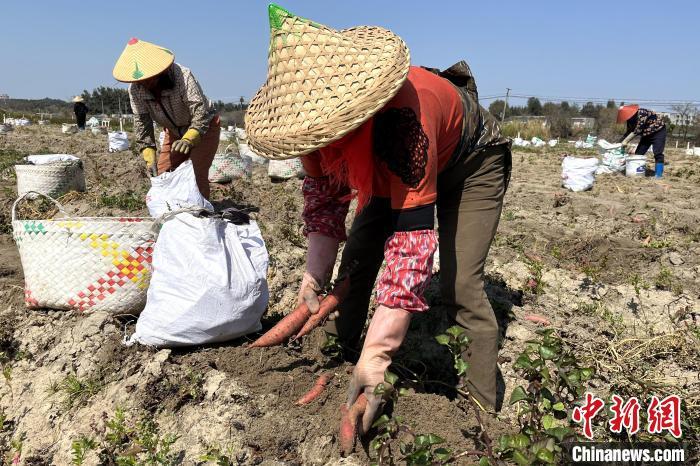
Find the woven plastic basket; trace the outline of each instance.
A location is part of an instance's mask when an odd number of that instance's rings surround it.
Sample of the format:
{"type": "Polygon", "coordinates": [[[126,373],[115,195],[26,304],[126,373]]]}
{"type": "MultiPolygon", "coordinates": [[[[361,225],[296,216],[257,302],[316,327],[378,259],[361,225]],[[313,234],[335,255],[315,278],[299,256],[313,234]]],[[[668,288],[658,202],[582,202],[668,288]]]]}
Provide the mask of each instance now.
{"type": "MultiPolygon", "coordinates": [[[[59,162],[42,165],[33,165],[29,164],[21,165],[15,165],[15,169],[17,178],[17,188],[19,197],[31,192],[36,192],[53,197],[57,197],[71,190],[80,191],[85,191],[86,187],[84,171],[82,161],[74,161],[72,162],[59,162]]],[[[30,194],[30,199],[34,196],[30,194]]]]}
{"type": "Polygon", "coordinates": [[[268,176],[274,180],[287,180],[295,177],[302,178],[306,175],[305,174],[301,160],[298,158],[293,159],[279,160],[270,160],[268,167],[268,176]]]}
{"type": "MultiPolygon", "coordinates": [[[[25,302],[28,308],[47,308],[84,311],[104,311],[116,314],[136,314],[144,308],[151,271],[151,255],[156,236],[153,219],[140,217],[103,218],[87,217],[72,217],[44,220],[18,220],[16,214],[18,203],[27,196],[18,197],[12,207],[13,237],[18,247],[25,276],[25,302]]],[[[58,206],[59,210],[66,215],[61,205],[50,197],[45,196],[58,206]]]]}
{"type": "Polygon", "coordinates": [[[210,182],[219,183],[226,183],[231,181],[235,178],[251,177],[252,173],[252,159],[248,156],[234,153],[232,150],[233,145],[229,145],[226,149],[225,153],[216,154],[209,170],[208,178],[210,182]]]}

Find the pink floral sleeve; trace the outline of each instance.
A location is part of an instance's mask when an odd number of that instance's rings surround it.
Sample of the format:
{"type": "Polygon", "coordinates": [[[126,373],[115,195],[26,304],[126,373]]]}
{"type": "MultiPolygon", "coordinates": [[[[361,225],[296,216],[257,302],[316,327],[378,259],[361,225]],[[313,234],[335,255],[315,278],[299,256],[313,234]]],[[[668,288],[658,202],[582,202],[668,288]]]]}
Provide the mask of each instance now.
{"type": "Polygon", "coordinates": [[[386,267],[378,282],[377,289],[377,302],[391,308],[400,308],[410,312],[422,312],[429,309],[423,295],[432,274],[433,259],[438,243],[434,230],[418,230],[405,232],[395,232],[387,241],[385,245],[385,254],[386,267]]]}
{"type": "Polygon", "coordinates": [[[307,176],[304,181],[302,190],[304,199],[304,205],[302,216],[304,223],[304,234],[317,233],[342,241],[346,240],[345,219],[347,215],[350,203],[348,196],[350,192],[349,188],[335,186],[325,177],[313,177],[307,176]]]}

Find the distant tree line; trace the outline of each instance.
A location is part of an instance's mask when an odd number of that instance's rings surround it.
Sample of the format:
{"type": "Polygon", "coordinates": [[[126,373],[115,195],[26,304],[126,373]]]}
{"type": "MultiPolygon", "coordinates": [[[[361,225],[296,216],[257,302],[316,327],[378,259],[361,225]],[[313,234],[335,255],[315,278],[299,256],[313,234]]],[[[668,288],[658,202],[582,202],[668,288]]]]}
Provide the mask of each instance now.
{"type": "Polygon", "coordinates": [[[128,92],[127,89],[111,87],[101,86],[90,91],[84,90],[81,95],[85,103],[89,109],[89,114],[132,114],[128,92]]]}
{"type": "MultiPolygon", "coordinates": [[[[506,110],[506,121],[509,117],[518,116],[546,116],[550,126],[550,133],[555,137],[570,137],[573,133],[571,118],[578,117],[584,117],[595,118],[594,132],[604,137],[611,137],[620,133],[622,126],[616,124],[618,105],[614,100],[610,100],[604,105],[588,102],[581,106],[564,101],[559,103],[549,102],[542,103],[538,98],[530,97],[525,106],[508,106],[506,110]]],[[[664,116],[664,120],[667,126],[669,134],[678,136],[684,140],[690,139],[700,143],[700,120],[698,116],[698,108],[694,105],[689,103],[671,106],[671,111],[681,116],[681,120],[689,123],[682,125],[675,125],[668,117],[664,116]]],[[[492,102],[489,107],[489,111],[499,119],[502,113],[505,102],[499,99],[492,102]]]]}
{"type": "MultiPolygon", "coordinates": [[[[576,117],[588,117],[596,119],[594,131],[598,133],[610,133],[615,131],[615,123],[618,106],[614,100],[609,100],[605,106],[588,102],[581,106],[575,103],[571,104],[565,100],[559,103],[551,102],[542,103],[537,97],[530,97],[525,106],[508,106],[506,110],[506,118],[516,116],[545,116],[550,124],[550,133],[555,137],[570,137],[573,133],[571,118],[576,117]]],[[[489,111],[498,117],[502,114],[505,102],[499,99],[492,102],[489,107],[489,111]]]]}
{"type": "Polygon", "coordinates": [[[35,113],[64,114],[71,110],[72,104],[62,100],[47,98],[41,99],[3,99],[0,103],[0,110],[4,113],[23,114],[27,117],[31,117],[35,113]]]}

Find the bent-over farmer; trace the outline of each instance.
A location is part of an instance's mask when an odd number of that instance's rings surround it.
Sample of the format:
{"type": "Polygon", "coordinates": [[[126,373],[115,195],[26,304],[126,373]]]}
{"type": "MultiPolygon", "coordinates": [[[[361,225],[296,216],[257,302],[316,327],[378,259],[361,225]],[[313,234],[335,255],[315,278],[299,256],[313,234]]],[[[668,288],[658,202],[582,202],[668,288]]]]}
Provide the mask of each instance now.
{"type": "Polygon", "coordinates": [[[157,173],[173,170],[187,159],[192,160],[198,187],[203,196],[208,198],[210,193],[208,172],[219,144],[220,128],[219,116],[204,94],[201,87],[190,70],[174,61],[174,55],[170,50],[132,37],[116,62],[113,73],[116,80],[130,83],[129,92],[134,119],[134,129],[137,147],[149,169],[155,164],[156,148],[153,121],[165,128],[165,137],[157,163],[157,173]]]}
{"type": "Polygon", "coordinates": [[[640,136],[640,140],[635,151],[635,155],[644,155],[652,146],[655,160],[655,178],[661,178],[664,170],[664,151],[667,133],[666,126],[660,115],[652,111],[639,107],[639,105],[624,105],[619,108],[617,118],[617,123],[626,123],[626,130],[621,140],[623,146],[628,145],[634,137],[640,136]]]}
{"type": "Polygon", "coordinates": [[[465,356],[470,363],[470,391],[483,405],[496,406],[499,327],[484,290],[484,263],[497,227],[511,168],[510,143],[502,137],[495,119],[478,104],[476,84],[469,68],[463,61],[442,72],[410,65],[409,51],[402,39],[387,29],[366,26],[337,31],[294,15],[275,5],[270,6],[271,39],[267,80],[252,101],[246,115],[246,128],[252,150],[271,159],[301,156],[307,175],[303,185],[305,234],[308,238],[307,262],[298,300],[306,300],[312,312],[318,308],[318,294],[329,279],[341,241],[346,241],[339,270],[350,270],[350,291],[339,307],[339,315],[325,327],[346,345],[357,347],[366,321],[371,293],[374,287],[378,306],[373,315],[350,384],[347,402],[349,407],[363,391],[370,401],[363,419],[362,433],[368,430],[382,403],[373,393],[406,335],[412,314],[429,310],[423,295],[431,277],[434,252],[440,247],[442,298],[453,320],[464,328],[473,343],[465,356]],[[346,237],[345,220],[352,196],[357,198],[358,212],[346,237]],[[437,211],[439,240],[433,227],[437,211]],[[387,265],[374,285],[383,260],[387,265]]]}

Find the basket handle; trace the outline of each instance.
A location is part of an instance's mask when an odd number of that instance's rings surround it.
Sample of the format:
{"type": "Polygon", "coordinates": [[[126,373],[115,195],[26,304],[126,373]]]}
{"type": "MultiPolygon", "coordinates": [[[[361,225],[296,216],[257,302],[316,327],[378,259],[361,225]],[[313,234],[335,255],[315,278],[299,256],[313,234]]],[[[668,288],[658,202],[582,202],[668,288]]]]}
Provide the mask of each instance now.
{"type": "Polygon", "coordinates": [[[63,206],[57,201],[51,197],[45,194],[35,191],[28,191],[16,199],[13,204],[11,210],[11,218],[12,222],[16,221],[16,210],[18,203],[24,199],[24,198],[30,194],[37,194],[46,198],[52,202],[59,210],[63,215],[68,215],[65,210],[63,206]]]}

